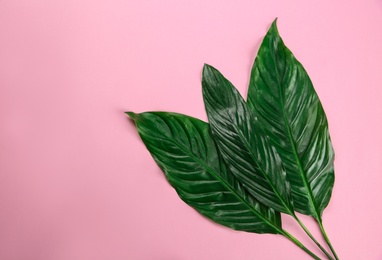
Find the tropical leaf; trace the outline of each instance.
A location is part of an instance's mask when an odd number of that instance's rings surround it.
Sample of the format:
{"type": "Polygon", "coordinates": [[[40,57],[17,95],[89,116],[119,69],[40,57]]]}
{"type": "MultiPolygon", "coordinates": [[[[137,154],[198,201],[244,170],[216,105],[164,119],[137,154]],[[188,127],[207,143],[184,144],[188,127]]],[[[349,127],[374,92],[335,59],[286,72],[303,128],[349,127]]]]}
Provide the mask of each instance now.
{"type": "Polygon", "coordinates": [[[301,64],[284,44],[278,32],[275,20],[265,37],[260,47],[252,69],[247,102],[254,112],[256,126],[263,129],[256,134],[264,134],[270,138],[272,146],[276,149],[281,158],[287,173],[287,178],[290,182],[295,211],[312,216],[319,220],[330,199],[334,182],[334,154],[328,130],[327,118],[309,77],[301,64]]]}
{"type": "Polygon", "coordinates": [[[182,200],[202,214],[215,222],[236,230],[258,233],[284,234],[281,228],[281,214],[261,204],[250,195],[229,171],[218,153],[217,148],[211,136],[208,124],[197,119],[179,114],[163,112],[149,112],[138,114],[128,112],[129,116],[134,119],[140,135],[144,143],[170,183],[175,189],[182,200]]]}
{"type": "Polygon", "coordinates": [[[279,157],[273,146],[269,145],[269,140],[267,136],[263,134],[257,134],[256,131],[262,131],[254,122],[254,116],[242,97],[232,84],[217,70],[209,65],[205,65],[203,71],[203,76],[202,81],[204,101],[212,133],[221,152],[222,156],[235,176],[253,196],[265,205],[279,211],[292,215],[294,211],[288,183],[286,179],[286,174],[279,157]]]}

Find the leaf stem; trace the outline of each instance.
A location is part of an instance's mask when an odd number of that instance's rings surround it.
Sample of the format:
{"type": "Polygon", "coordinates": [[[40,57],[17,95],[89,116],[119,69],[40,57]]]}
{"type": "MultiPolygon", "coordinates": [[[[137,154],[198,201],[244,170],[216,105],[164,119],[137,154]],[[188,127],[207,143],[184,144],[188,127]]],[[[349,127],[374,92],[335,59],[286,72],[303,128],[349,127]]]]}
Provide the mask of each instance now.
{"type": "Polygon", "coordinates": [[[339,260],[339,258],[332,245],[330,241],[328,236],[327,235],[323,226],[322,221],[323,220],[319,219],[317,221],[319,225],[321,232],[325,240],[334,256],[336,260],[339,260]]]}
{"type": "Polygon", "coordinates": [[[281,230],[281,234],[292,242],[308,254],[314,259],[317,260],[321,260],[321,259],[307,248],[298,240],[293,236],[291,234],[284,230],[281,230]]]}
{"type": "Polygon", "coordinates": [[[334,259],[327,251],[314,237],[307,228],[296,215],[293,215],[293,217],[298,223],[305,232],[313,241],[321,250],[330,260],[334,260],[334,259]]]}

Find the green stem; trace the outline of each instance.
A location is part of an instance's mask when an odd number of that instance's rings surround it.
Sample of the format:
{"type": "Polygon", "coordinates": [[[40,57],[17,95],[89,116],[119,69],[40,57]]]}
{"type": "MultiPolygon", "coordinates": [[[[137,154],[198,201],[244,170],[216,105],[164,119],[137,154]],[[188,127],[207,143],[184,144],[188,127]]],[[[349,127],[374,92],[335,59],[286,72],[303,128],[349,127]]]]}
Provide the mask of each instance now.
{"type": "Polygon", "coordinates": [[[281,230],[281,234],[292,242],[308,254],[314,259],[317,260],[321,260],[321,259],[307,248],[298,240],[285,230],[281,230]]]}
{"type": "Polygon", "coordinates": [[[319,225],[321,232],[322,233],[325,240],[334,256],[336,260],[339,260],[339,258],[332,245],[324,229],[321,219],[318,219],[317,221],[319,225]]]}
{"type": "Polygon", "coordinates": [[[334,260],[334,259],[323,247],[314,237],[307,228],[296,215],[293,215],[293,217],[298,223],[305,232],[313,241],[330,260],[334,260]]]}

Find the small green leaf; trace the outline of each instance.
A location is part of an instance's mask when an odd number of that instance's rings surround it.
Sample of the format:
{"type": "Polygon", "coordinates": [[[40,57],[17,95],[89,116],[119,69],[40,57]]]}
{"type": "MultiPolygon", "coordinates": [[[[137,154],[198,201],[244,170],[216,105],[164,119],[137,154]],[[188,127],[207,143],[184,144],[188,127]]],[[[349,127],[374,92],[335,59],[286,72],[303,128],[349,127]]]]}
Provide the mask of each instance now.
{"type": "Polygon", "coordinates": [[[291,186],[295,210],[301,213],[313,216],[319,220],[330,199],[334,182],[334,154],[328,130],[327,118],[309,77],[303,67],[285,45],[279,35],[276,25],[276,21],[274,21],[262,43],[252,69],[247,101],[256,116],[256,125],[264,130],[257,133],[264,134],[270,137],[272,146],[277,150],[287,171],[287,177],[291,186]]]}
{"type": "Polygon", "coordinates": [[[158,165],[162,169],[170,183],[175,189],[182,200],[205,216],[218,223],[236,230],[258,233],[282,233],[280,213],[261,204],[250,195],[229,171],[218,153],[217,148],[211,136],[208,124],[195,118],[173,113],[161,112],[149,112],[138,114],[127,112],[129,116],[134,119],[140,135],[143,141],[158,165]]]}
{"type": "Polygon", "coordinates": [[[209,65],[205,65],[203,71],[203,77],[202,81],[204,102],[212,132],[223,158],[235,176],[253,196],[265,205],[279,211],[292,215],[294,211],[289,188],[289,184],[286,178],[285,170],[277,153],[273,147],[269,144],[268,136],[256,134],[257,131],[262,131],[262,129],[256,127],[253,114],[238,91],[235,88],[219,71],[209,65]]]}

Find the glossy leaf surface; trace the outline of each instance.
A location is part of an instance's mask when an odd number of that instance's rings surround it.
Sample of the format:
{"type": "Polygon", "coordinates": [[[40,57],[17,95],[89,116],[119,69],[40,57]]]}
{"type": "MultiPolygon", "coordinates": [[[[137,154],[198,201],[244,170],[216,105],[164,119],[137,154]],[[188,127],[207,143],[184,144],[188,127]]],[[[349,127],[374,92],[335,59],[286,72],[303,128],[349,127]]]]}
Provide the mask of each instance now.
{"type": "Polygon", "coordinates": [[[334,154],[329,135],[327,119],[319,99],[314,89],[310,79],[303,67],[285,45],[279,35],[276,25],[276,21],[274,21],[261,45],[252,70],[247,102],[254,112],[257,125],[263,129],[280,156],[286,169],[288,179],[291,185],[295,210],[301,213],[313,216],[319,220],[330,199],[334,182],[334,154]]]}
{"type": "Polygon", "coordinates": [[[294,211],[291,199],[289,185],[286,179],[286,174],[276,150],[269,143],[268,137],[263,134],[256,134],[257,131],[263,131],[254,124],[254,115],[240,94],[230,82],[218,71],[209,65],[205,65],[203,71],[203,77],[202,81],[204,101],[212,133],[224,159],[234,175],[244,186],[251,194],[264,204],[276,210],[290,214],[294,211]]]}
{"type": "Polygon", "coordinates": [[[134,119],[140,135],[143,141],[158,165],[162,169],[170,183],[175,189],[182,200],[205,216],[218,223],[236,230],[258,233],[279,233],[281,229],[281,219],[279,213],[261,204],[250,195],[229,171],[220,156],[210,133],[209,124],[194,118],[174,113],[160,112],[149,112],[138,114],[128,112],[129,116],[134,119]]]}

